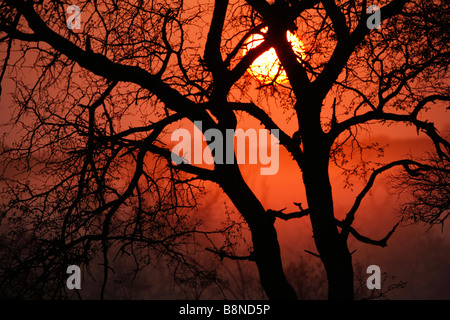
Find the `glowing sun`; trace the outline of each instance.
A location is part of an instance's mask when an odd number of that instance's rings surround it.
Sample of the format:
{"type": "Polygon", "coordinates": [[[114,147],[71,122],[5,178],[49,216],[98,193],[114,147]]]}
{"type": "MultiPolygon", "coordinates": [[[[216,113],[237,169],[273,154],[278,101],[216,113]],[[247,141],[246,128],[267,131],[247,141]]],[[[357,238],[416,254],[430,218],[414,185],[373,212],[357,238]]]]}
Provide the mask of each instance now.
{"type": "MultiPolygon", "coordinates": [[[[272,82],[276,82],[281,84],[289,81],[285,71],[282,67],[274,48],[273,47],[259,56],[248,69],[249,74],[261,82],[266,84],[272,82]]],[[[305,52],[303,43],[296,35],[288,31],[286,35],[288,40],[291,44],[295,53],[304,60],[305,57],[304,51],[305,52]]],[[[243,54],[244,55],[250,50],[261,44],[264,40],[264,36],[261,34],[254,34],[249,37],[245,43],[243,54]]],[[[267,27],[261,30],[263,33],[267,33],[267,27]]]]}

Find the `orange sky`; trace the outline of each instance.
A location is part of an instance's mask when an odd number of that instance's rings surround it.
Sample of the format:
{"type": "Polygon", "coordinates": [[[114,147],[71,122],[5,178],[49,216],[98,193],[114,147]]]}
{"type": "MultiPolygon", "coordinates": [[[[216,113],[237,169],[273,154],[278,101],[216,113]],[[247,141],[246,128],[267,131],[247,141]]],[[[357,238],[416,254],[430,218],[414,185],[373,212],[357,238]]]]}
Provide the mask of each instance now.
{"type": "MultiPolygon", "coordinates": [[[[443,234],[435,231],[426,234],[424,227],[399,228],[391,239],[387,248],[378,248],[358,243],[350,237],[350,249],[358,249],[354,256],[356,261],[362,261],[366,264],[378,264],[382,270],[409,282],[407,289],[398,293],[398,297],[415,298],[441,297],[450,298],[450,277],[448,271],[450,260],[447,253],[450,245],[450,232],[445,228],[443,234]]],[[[242,166],[244,178],[266,208],[277,210],[287,207],[287,212],[297,209],[293,202],[301,202],[307,206],[299,169],[285,150],[280,149],[280,168],[275,176],[259,176],[259,166],[242,166]]],[[[354,225],[361,233],[378,239],[384,237],[397,220],[396,211],[400,202],[386,187],[384,179],[379,179],[357,213],[354,225]]],[[[389,144],[383,161],[387,162],[405,157],[409,152],[418,155],[432,148],[431,144],[423,135],[417,136],[415,128],[407,128],[401,125],[375,128],[370,137],[363,137],[362,139],[376,140],[383,144],[389,144]]],[[[276,221],[285,266],[299,255],[305,256],[304,249],[315,251],[309,219],[305,217],[300,220],[292,221],[276,221]]],[[[342,176],[340,171],[332,167],[330,173],[333,189],[336,217],[342,217],[351,206],[356,195],[363,186],[362,181],[355,180],[354,190],[344,189],[342,176]]],[[[224,202],[231,204],[213,185],[208,183],[209,194],[203,199],[199,214],[209,224],[214,225],[216,221],[223,218],[224,202]]],[[[448,137],[450,133],[450,111],[437,104],[429,113],[432,120],[443,135],[448,137]]],[[[11,114],[9,94],[14,87],[10,80],[3,82],[3,91],[0,102],[0,118],[6,120],[11,114]]],[[[274,119],[286,133],[292,134],[297,128],[294,120],[286,124],[286,114],[272,110],[274,119]]],[[[257,122],[245,120],[240,123],[241,128],[253,127],[257,122]]],[[[6,138],[10,141],[21,137],[11,135],[6,138]]]]}

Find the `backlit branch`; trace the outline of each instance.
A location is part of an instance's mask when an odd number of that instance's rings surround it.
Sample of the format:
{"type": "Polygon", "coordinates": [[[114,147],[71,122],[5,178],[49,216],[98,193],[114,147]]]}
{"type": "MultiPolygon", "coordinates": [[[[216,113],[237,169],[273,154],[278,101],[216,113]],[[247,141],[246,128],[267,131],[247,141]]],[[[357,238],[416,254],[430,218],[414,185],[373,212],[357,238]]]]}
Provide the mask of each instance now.
{"type": "MultiPolygon", "coordinates": [[[[387,246],[387,242],[395,231],[398,226],[399,226],[400,222],[398,222],[387,235],[383,238],[379,240],[375,240],[370,238],[366,236],[364,236],[359,233],[352,227],[349,228],[349,232],[358,240],[361,242],[377,246],[385,247],[387,246]]],[[[337,224],[342,227],[345,227],[345,223],[341,222],[342,221],[337,221],[337,224]]]]}
{"type": "Polygon", "coordinates": [[[327,13],[330,17],[332,21],[333,27],[335,31],[338,41],[344,41],[345,38],[349,36],[349,29],[347,25],[346,20],[344,15],[334,0],[323,0],[322,3],[327,13]]]}
{"type": "Polygon", "coordinates": [[[376,178],[382,173],[396,166],[403,166],[407,172],[413,172],[413,170],[429,170],[434,168],[428,165],[422,164],[412,160],[399,160],[390,163],[377,169],[373,171],[366,185],[357,197],[352,207],[346,216],[345,220],[341,223],[343,236],[347,236],[349,231],[351,232],[351,225],[354,220],[356,211],[357,211],[362,201],[374,184],[376,178]],[[412,165],[413,166],[419,169],[415,169],[411,168],[412,165]]]}
{"type": "Polygon", "coordinates": [[[298,206],[300,211],[296,212],[289,213],[285,213],[283,212],[286,208],[279,210],[270,210],[272,209],[267,210],[267,214],[274,216],[275,218],[279,218],[285,220],[285,221],[296,218],[300,218],[309,215],[310,211],[310,209],[303,209],[301,203],[293,203],[298,206]]]}
{"type": "MultiPolygon", "coordinates": [[[[342,36],[339,40],[335,48],[331,57],[320,74],[313,83],[313,87],[325,94],[329,91],[345,67],[351,55],[355,50],[358,45],[362,42],[365,37],[371,31],[367,28],[366,21],[369,15],[365,14],[362,14],[358,25],[352,33],[347,37],[342,36]]],[[[380,9],[382,21],[389,19],[396,15],[400,14],[407,0],[394,0],[380,9]]],[[[344,35],[345,29],[342,25],[342,17],[338,18],[340,15],[336,13],[336,22],[344,31],[336,31],[344,35]]]]}
{"type": "Polygon", "coordinates": [[[263,17],[267,18],[268,17],[271,15],[271,7],[267,1],[263,0],[246,0],[247,3],[256,11],[263,17]]]}
{"type": "Polygon", "coordinates": [[[284,146],[291,154],[295,160],[300,164],[302,160],[302,152],[298,144],[277,125],[275,123],[271,117],[262,109],[253,103],[228,102],[228,105],[232,107],[233,110],[239,111],[243,111],[247,113],[260,121],[264,125],[267,130],[272,130],[274,129],[279,130],[279,136],[280,144],[284,146]]]}
{"type": "Polygon", "coordinates": [[[48,27],[40,17],[34,10],[31,3],[20,0],[6,0],[10,5],[18,9],[26,19],[30,27],[39,38],[53,47],[54,49],[63,54],[73,61],[77,62],[81,67],[85,68],[95,74],[113,81],[121,81],[134,83],[144,88],[153,93],[160,99],[170,108],[182,114],[191,119],[202,119],[205,127],[215,125],[210,116],[203,110],[196,107],[195,103],[162,81],[158,76],[154,75],[139,67],[135,66],[123,65],[112,61],[103,55],[84,50],[77,46],[48,27]]]}
{"type": "Polygon", "coordinates": [[[436,151],[441,158],[449,158],[450,150],[450,144],[447,140],[440,136],[436,128],[433,123],[419,120],[417,116],[426,104],[437,100],[444,101],[450,101],[450,96],[440,95],[432,95],[427,97],[426,97],[419,101],[410,114],[400,114],[383,112],[378,109],[369,111],[363,114],[354,116],[348,119],[334,125],[332,129],[328,133],[330,141],[333,141],[343,132],[350,129],[351,127],[367,123],[371,121],[382,121],[403,122],[412,124],[417,127],[417,131],[423,131],[434,143],[436,151]]]}
{"type": "Polygon", "coordinates": [[[183,162],[178,165],[172,165],[172,157],[173,153],[168,149],[163,148],[152,144],[152,145],[147,146],[148,150],[153,153],[161,156],[165,158],[171,168],[189,173],[198,176],[201,180],[218,181],[214,171],[189,164],[183,162]]]}
{"type": "Polygon", "coordinates": [[[216,250],[208,248],[205,248],[205,250],[213,253],[219,256],[220,260],[222,260],[225,258],[233,260],[240,260],[240,261],[244,260],[249,261],[253,261],[254,259],[253,255],[251,254],[247,256],[241,256],[231,255],[223,250],[216,250]]]}
{"type": "Polygon", "coordinates": [[[223,77],[226,70],[223,62],[220,49],[223,27],[228,4],[228,0],[216,0],[211,24],[207,38],[204,57],[208,68],[212,73],[216,81],[220,81],[219,77],[223,77]]]}

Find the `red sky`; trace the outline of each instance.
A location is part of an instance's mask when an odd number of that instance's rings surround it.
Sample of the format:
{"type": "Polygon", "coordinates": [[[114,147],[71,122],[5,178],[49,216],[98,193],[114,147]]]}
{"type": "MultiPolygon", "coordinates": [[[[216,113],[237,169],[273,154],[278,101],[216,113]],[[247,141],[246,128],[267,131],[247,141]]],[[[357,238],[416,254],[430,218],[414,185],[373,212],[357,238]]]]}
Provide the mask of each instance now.
{"type": "MultiPolygon", "coordinates": [[[[382,271],[409,283],[406,288],[393,293],[392,298],[410,299],[450,299],[450,258],[448,254],[450,246],[450,230],[444,227],[443,232],[437,227],[428,232],[423,226],[413,226],[397,229],[385,249],[359,243],[350,237],[350,250],[357,249],[354,255],[354,260],[365,266],[372,264],[379,265],[382,271]]],[[[286,211],[297,210],[293,202],[301,202],[307,206],[303,187],[301,181],[301,172],[283,148],[280,152],[280,170],[275,176],[260,176],[258,166],[253,166],[243,170],[244,177],[252,189],[262,202],[266,209],[281,209],[287,207],[286,211]]],[[[398,220],[397,210],[401,201],[386,186],[386,179],[378,179],[371,192],[364,200],[357,214],[354,226],[360,233],[378,239],[383,238],[398,220]]],[[[405,157],[408,153],[419,154],[432,149],[430,144],[423,134],[417,136],[415,129],[401,126],[374,128],[369,141],[376,140],[383,144],[389,144],[383,161],[387,162],[405,157]]],[[[311,229],[308,216],[296,221],[277,221],[276,225],[285,266],[299,257],[308,257],[305,249],[315,252],[311,229]]],[[[335,211],[338,218],[343,216],[351,206],[356,195],[363,186],[362,181],[355,180],[354,190],[344,189],[342,173],[335,168],[330,168],[330,174],[333,188],[335,211]]],[[[203,200],[204,208],[200,207],[200,215],[204,217],[207,223],[216,221],[217,217],[222,217],[225,201],[231,206],[230,202],[212,185],[208,189],[211,193],[203,200]]],[[[444,136],[450,136],[450,111],[436,105],[429,113],[432,120],[444,136]]],[[[4,120],[8,118],[11,112],[8,94],[12,88],[11,82],[4,82],[0,106],[0,118],[4,120]]],[[[285,126],[285,116],[280,112],[273,112],[275,121],[291,135],[296,129],[294,121],[285,126]]],[[[8,136],[8,140],[20,139],[16,136],[8,136]]],[[[242,127],[248,127],[252,123],[244,122],[242,127]]]]}

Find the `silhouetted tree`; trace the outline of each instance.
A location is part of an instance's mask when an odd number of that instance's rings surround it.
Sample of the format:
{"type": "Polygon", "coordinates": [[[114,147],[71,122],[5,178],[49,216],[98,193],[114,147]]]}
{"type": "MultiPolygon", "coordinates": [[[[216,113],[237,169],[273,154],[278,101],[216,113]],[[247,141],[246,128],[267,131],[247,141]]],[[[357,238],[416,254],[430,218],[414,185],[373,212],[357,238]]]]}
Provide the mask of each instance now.
{"type": "Polygon", "coordinates": [[[450,8],[447,0],[380,0],[381,28],[369,28],[367,21],[372,18],[366,1],[309,0],[183,1],[108,0],[77,1],[82,13],[83,30],[67,29],[65,14],[69,1],[2,0],[0,6],[1,39],[5,57],[1,77],[7,74],[15,80],[12,129],[19,137],[12,146],[5,140],[2,152],[7,201],[2,219],[19,229],[8,229],[21,239],[29,232],[33,244],[6,272],[19,272],[24,265],[36,267],[36,284],[42,271],[64,272],[63,265],[90,259],[97,254],[103,255],[105,289],[108,270],[108,251],[115,246],[127,254],[155,250],[169,256],[195,276],[210,277],[188,259],[196,254],[188,248],[198,242],[188,235],[200,234],[209,239],[210,234],[189,221],[188,210],[194,208],[200,181],[216,183],[230,199],[250,230],[253,251],[247,256],[234,256],[227,246],[209,248],[221,258],[246,259],[256,262],[262,286],[269,299],[294,299],[298,296],[284,274],[274,221],[309,216],[318,254],[326,270],[329,299],[354,299],[352,258],[347,241],[350,234],[359,240],[374,245],[385,246],[397,225],[381,240],[374,240],[360,234],[353,226],[359,206],[380,174],[391,168],[400,167],[411,173],[437,164],[403,159],[373,169],[363,158],[358,167],[345,171],[351,175],[369,175],[368,182],[342,221],[335,218],[329,171],[331,162],[344,167],[349,158],[345,146],[351,146],[362,152],[366,149],[381,150],[377,144],[365,146],[360,141],[361,128],[396,123],[411,125],[431,139],[439,159],[449,159],[450,145],[439,133],[426,112],[432,102],[445,109],[444,101],[450,101],[448,77],[449,45],[448,25],[450,8]],[[202,130],[217,129],[225,136],[226,129],[236,129],[240,112],[256,119],[267,129],[279,129],[279,144],[288,151],[301,171],[308,207],[292,213],[265,208],[243,178],[238,164],[223,164],[217,161],[212,168],[172,163],[170,147],[162,142],[179,121],[202,121],[202,130]],[[255,59],[271,47],[275,50],[290,83],[260,83],[245,73],[255,59]],[[269,99],[271,108],[288,112],[298,129],[290,134],[275,121],[267,105],[269,99]],[[303,54],[294,51],[286,36],[288,30],[299,35],[305,46],[303,54]],[[246,40],[252,34],[262,34],[264,42],[242,55],[246,40]],[[60,259],[60,264],[47,264],[60,259]]]}

